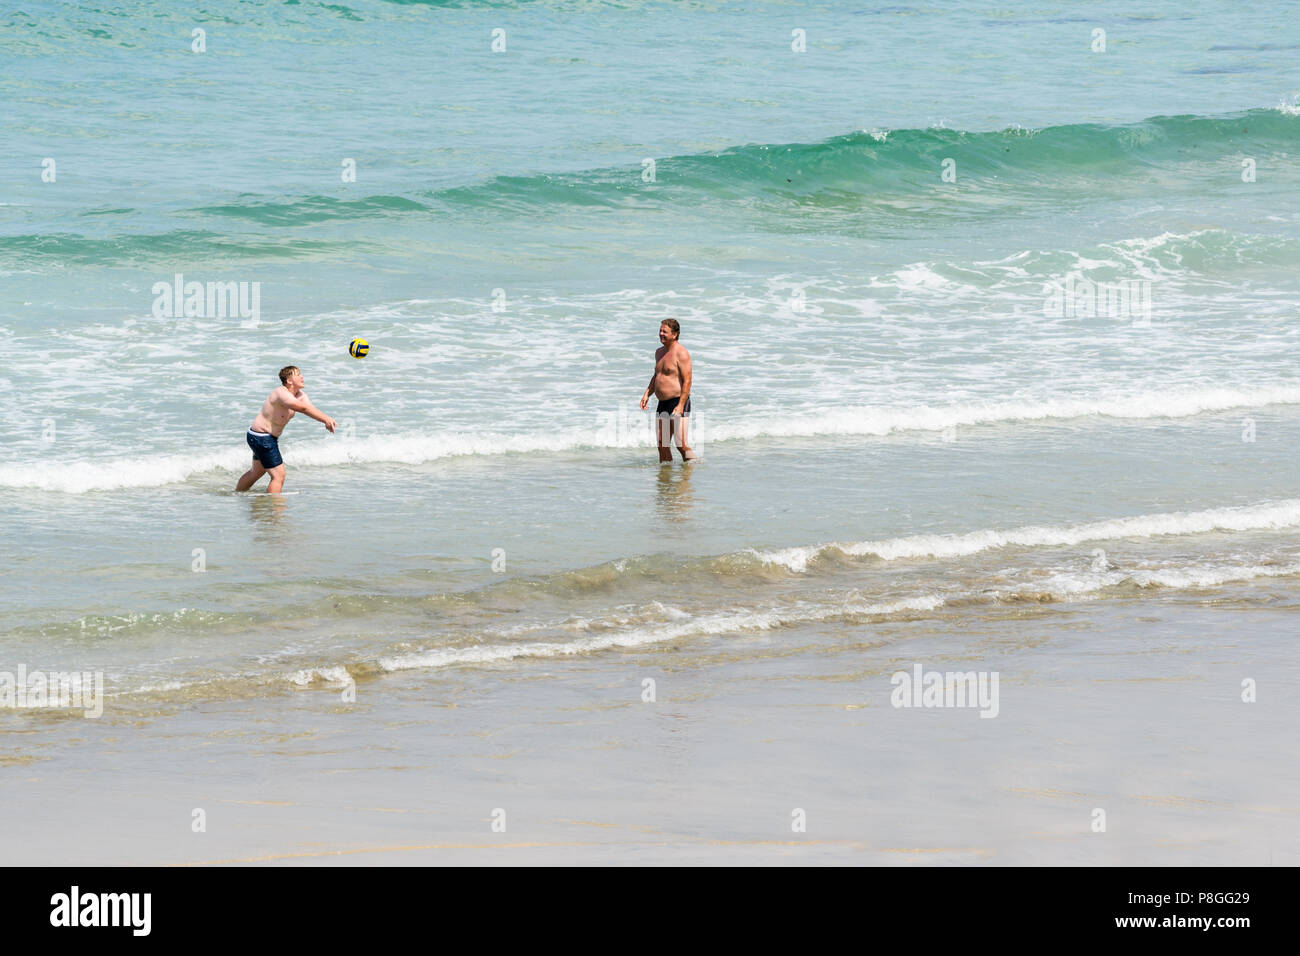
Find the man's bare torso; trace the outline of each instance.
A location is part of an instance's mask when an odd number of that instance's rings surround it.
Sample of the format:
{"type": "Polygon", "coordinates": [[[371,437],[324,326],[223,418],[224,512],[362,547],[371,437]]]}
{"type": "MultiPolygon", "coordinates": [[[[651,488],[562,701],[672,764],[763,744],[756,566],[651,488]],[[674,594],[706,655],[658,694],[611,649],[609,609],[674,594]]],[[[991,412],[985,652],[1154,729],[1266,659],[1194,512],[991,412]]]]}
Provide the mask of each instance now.
{"type": "Polygon", "coordinates": [[[295,396],[287,387],[282,386],[275,389],[267,398],[251,427],[255,431],[272,434],[278,438],[287,424],[296,413],[285,404],[286,398],[291,397],[306,401],[306,393],[300,390],[295,396]]]}
{"type": "Polygon", "coordinates": [[[683,380],[679,363],[690,354],[676,341],[667,346],[660,347],[656,352],[656,360],[653,389],[658,400],[666,400],[681,396],[683,380]]]}

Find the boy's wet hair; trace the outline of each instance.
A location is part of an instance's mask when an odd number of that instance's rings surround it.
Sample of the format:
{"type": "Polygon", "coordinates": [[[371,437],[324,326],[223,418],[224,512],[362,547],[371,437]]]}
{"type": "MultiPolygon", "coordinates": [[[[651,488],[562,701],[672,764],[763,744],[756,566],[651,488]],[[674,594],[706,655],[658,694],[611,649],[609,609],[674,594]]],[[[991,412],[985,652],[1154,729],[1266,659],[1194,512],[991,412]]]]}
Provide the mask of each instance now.
{"type": "Polygon", "coordinates": [[[279,377],[282,384],[286,384],[288,378],[292,373],[301,371],[297,366],[289,365],[281,369],[279,373],[279,377]]]}

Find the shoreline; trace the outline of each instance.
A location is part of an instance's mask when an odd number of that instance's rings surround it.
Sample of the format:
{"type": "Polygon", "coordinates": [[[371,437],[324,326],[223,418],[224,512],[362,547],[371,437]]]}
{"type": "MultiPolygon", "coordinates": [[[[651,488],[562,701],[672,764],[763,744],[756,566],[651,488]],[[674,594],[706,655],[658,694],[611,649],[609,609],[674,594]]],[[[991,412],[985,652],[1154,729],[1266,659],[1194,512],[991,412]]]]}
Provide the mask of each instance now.
{"type": "Polygon", "coordinates": [[[767,642],[760,636],[712,639],[705,647],[670,647],[547,662],[542,668],[495,665],[436,675],[406,671],[359,685],[355,705],[329,690],[194,706],[140,725],[64,727],[41,760],[0,769],[0,793],[10,811],[0,827],[12,864],[138,865],[299,864],[629,864],[1130,865],[1292,865],[1300,859],[1300,777],[1285,757],[1297,716],[1297,667],[1287,654],[1296,607],[1227,607],[1213,594],[1091,602],[1060,616],[1026,611],[907,638],[909,623],[827,629],[774,655],[747,654],[767,642]],[[894,709],[889,704],[889,674],[910,659],[935,667],[996,667],[1002,674],[1001,711],[992,721],[968,711],[894,709]],[[1261,679],[1258,703],[1240,702],[1237,686],[1250,673],[1261,679]],[[1098,806],[1107,813],[1106,833],[1089,830],[1098,806]],[[657,701],[642,701],[646,676],[656,681],[657,701]],[[193,810],[203,809],[206,832],[192,832],[193,810]],[[795,809],[806,811],[806,831],[792,830],[795,809]],[[505,810],[505,833],[491,829],[497,809],[505,810]]]}

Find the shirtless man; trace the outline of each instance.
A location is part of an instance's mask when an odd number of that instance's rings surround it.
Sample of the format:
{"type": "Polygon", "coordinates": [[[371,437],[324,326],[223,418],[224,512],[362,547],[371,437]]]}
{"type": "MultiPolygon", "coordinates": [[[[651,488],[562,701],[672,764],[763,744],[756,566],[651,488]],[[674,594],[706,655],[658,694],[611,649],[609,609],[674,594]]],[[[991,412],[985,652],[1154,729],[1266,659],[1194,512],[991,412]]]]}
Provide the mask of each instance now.
{"type": "Polygon", "coordinates": [[[692,384],[692,370],[690,354],[678,341],[680,329],[677,319],[666,319],[661,324],[658,335],[663,346],[656,351],[654,373],[640,403],[640,409],[646,409],[651,392],[657,397],[656,418],[656,432],[660,462],[672,462],[671,437],[676,435],[679,449],[684,460],[693,460],[697,457],[687,442],[687,419],[690,413],[690,395],[692,384]]]}
{"type": "Polygon", "coordinates": [[[334,433],[337,422],[320,411],[311,403],[303,389],[305,382],[301,371],[295,366],[288,366],[280,370],[279,375],[282,385],[270,393],[248,432],[246,439],[254,455],[252,467],[240,477],[236,487],[236,491],[246,491],[265,474],[271,474],[268,493],[279,493],[285,480],[285,468],[278,447],[278,438],[289,421],[299,411],[324,424],[329,432],[334,433]]]}

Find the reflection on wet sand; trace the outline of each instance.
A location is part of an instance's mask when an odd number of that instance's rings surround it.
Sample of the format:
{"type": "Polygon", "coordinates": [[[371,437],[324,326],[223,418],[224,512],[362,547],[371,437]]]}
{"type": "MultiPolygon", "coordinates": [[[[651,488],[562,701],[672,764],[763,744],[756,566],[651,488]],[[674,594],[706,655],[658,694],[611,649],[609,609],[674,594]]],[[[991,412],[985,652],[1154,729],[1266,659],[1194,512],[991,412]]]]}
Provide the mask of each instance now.
{"type": "Polygon", "coordinates": [[[280,494],[257,493],[248,495],[250,519],[252,519],[255,540],[279,540],[279,535],[272,535],[267,533],[275,531],[282,526],[287,512],[288,502],[286,496],[280,494]]]}
{"type": "Polygon", "coordinates": [[[687,517],[692,506],[694,496],[691,486],[691,478],[694,467],[694,463],[683,463],[679,468],[669,463],[662,463],[659,468],[657,484],[657,504],[661,517],[679,520],[687,517]]]}

